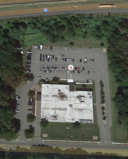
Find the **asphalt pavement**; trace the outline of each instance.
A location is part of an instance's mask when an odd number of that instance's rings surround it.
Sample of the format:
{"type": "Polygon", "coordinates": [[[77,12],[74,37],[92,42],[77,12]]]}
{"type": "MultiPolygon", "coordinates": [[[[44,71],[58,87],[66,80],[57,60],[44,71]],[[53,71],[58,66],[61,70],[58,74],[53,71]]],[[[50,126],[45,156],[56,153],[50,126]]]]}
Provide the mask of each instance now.
{"type": "Polygon", "coordinates": [[[57,12],[49,12],[43,13],[45,12],[40,13],[28,14],[16,15],[0,16],[1,21],[3,19],[7,19],[20,18],[31,17],[46,16],[64,14],[108,14],[108,12],[111,17],[111,14],[117,14],[128,13],[128,9],[126,8],[107,8],[101,9],[102,8],[98,9],[84,10],[65,11],[57,12]]]}

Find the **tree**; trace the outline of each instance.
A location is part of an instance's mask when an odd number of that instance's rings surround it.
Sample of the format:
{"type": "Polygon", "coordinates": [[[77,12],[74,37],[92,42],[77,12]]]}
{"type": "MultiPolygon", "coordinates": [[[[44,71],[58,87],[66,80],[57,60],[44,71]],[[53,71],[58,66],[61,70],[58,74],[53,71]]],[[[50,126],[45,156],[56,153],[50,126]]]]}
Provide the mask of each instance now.
{"type": "Polygon", "coordinates": [[[81,128],[81,125],[79,121],[77,121],[73,123],[73,128],[81,128]]]}
{"type": "Polygon", "coordinates": [[[47,127],[49,124],[48,120],[44,118],[42,118],[40,123],[41,127],[47,127]]]}
{"type": "Polygon", "coordinates": [[[70,45],[73,46],[74,44],[74,42],[70,42],[70,45]]]}
{"type": "Polygon", "coordinates": [[[35,91],[30,89],[28,93],[28,97],[33,98],[35,98],[35,91]]]}
{"type": "Polygon", "coordinates": [[[24,135],[25,133],[25,138],[28,139],[32,139],[34,136],[35,131],[33,126],[31,125],[29,125],[29,128],[25,130],[24,135]]]}
{"type": "Polygon", "coordinates": [[[36,118],[33,114],[31,114],[31,113],[27,115],[27,122],[34,122],[36,118]]]}

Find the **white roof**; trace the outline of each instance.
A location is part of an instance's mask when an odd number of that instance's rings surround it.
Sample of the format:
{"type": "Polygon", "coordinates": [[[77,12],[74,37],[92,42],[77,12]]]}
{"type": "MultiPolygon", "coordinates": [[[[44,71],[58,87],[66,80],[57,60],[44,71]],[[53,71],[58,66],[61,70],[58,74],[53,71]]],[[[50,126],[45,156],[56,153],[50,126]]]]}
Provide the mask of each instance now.
{"type": "Polygon", "coordinates": [[[83,121],[86,120],[92,122],[94,122],[93,111],[93,105],[92,92],[90,91],[70,91],[69,88],[71,86],[67,85],[63,85],[49,84],[42,84],[41,104],[41,118],[46,118],[48,121],[53,122],[73,122],[83,120],[83,121]]]}

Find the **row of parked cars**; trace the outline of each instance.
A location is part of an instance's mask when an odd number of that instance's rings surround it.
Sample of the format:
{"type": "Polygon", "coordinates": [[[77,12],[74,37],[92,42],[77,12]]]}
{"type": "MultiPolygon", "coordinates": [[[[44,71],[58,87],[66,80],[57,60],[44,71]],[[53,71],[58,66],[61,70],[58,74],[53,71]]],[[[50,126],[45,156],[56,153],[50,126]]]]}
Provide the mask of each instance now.
{"type": "MultiPolygon", "coordinates": [[[[19,101],[20,101],[20,96],[18,95],[16,95],[15,98],[17,102],[19,101]]],[[[19,109],[15,109],[15,112],[18,113],[21,111],[19,109]]],[[[19,104],[17,103],[16,105],[18,108],[19,104]]]]}
{"type": "MultiPolygon", "coordinates": [[[[43,43],[42,43],[39,45],[33,44],[33,49],[43,50],[44,49],[48,49],[48,47],[43,45],[43,43]]],[[[52,50],[52,48],[54,47],[50,46],[50,50],[52,50]]]]}
{"type": "Polygon", "coordinates": [[[31,59],[32,51],[30,50],[28,51],[27,51],[26,64],[26,72],[29,73],[31,72],[31,59]]]}

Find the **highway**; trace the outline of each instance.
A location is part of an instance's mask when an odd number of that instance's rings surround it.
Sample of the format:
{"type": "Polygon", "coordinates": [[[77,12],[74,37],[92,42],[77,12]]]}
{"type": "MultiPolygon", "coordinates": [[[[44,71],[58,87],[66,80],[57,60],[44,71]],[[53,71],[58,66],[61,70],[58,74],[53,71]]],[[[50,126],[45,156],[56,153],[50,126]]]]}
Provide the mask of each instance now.
{"type": "Polygon", "coordinates": [[[119,8],[103,9],[99,8],[101,9],[84,10],[75,10],[69,11],[53,12],[42,13],[26,14],[16,15],[0,16],[1,21],[3,19],[8,19],[19,18],[30,17],[45,16],[57,15],[62,14],[106,14],[110,13],[110,15],[111,17],[111,14],[115,14],[128,13],[128,9],[126,8],[119,9],[119,8]]]}

